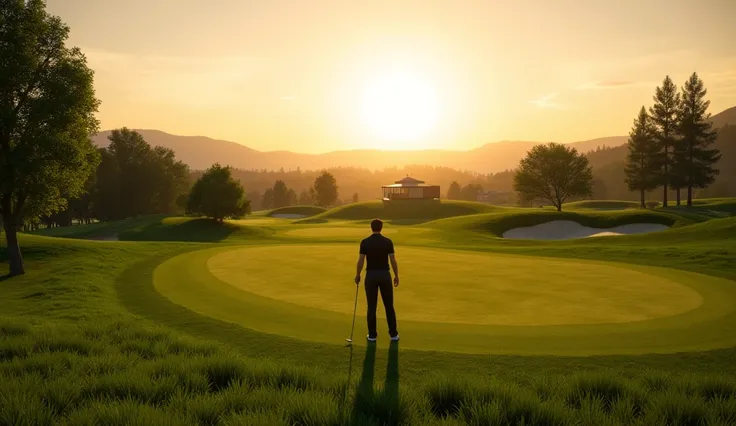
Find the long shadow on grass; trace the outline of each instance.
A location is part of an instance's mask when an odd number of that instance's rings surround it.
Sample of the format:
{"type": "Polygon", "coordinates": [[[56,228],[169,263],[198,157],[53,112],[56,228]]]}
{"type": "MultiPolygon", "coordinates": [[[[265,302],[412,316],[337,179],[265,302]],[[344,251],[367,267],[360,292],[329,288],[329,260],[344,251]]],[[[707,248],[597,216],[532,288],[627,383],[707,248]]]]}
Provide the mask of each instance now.
{"type": "Polygon", "coordinates": [[[384,386],[382,391],[376,393],[374,389],[374,382],[376,347],[375,342],[367,345],[360,382],[357,388],[351,418],[353,423],[364,423],[366,419],[376,420],[383,424],[392,425],[400,422],[398,350],[398,342],[392,342],[390,346],[384,386]]]}

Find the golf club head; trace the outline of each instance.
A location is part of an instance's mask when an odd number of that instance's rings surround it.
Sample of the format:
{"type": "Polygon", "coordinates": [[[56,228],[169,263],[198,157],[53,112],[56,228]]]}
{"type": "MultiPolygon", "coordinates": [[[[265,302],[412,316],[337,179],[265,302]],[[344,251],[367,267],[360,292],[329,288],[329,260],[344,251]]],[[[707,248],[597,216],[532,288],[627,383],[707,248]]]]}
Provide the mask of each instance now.
{"type": "Polygon", "coordinates": [[[354,341],[350,338],[346,338],[346,342],[351,343],[354,341]]]}

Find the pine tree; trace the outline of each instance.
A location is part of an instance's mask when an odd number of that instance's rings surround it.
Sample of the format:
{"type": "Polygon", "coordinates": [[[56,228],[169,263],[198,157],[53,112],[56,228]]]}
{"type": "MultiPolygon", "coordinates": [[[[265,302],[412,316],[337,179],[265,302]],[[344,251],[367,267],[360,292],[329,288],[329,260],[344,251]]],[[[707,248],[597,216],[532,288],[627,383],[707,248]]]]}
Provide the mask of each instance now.
{"type": "Polygon", "coordinates": [[[289,189],[283,180],[277,180],[274,185],[272,189],[273,199],[273,207],[278,208],[285,207],[289,205],[289,189]]]}
{"type": "Polygon", "coordinates": [[[682,96],[678,117],[679,121],[678,132],[682,143],[678,144],[674,154],[675,161],[674,168],[683,181],[683,187],[687,187],[687,207],[692,206],[692,187],[703,188],[714,182],[716,175],[720,172],[713,167],[721,157],[719,150],[709,147],[715,142],[717,133],[712,127],[710,120],[710,114],[706,112],[711,102],[704,99],[707,93],[702,80],[698,77],[697,73],[693,73],[683,87],[682,96]]]}
{"type": "Polygon", "coordinates": [[[648,115],[646,109],[642,106],[638,116],[634,121],[634,125],[629,135],[627,160],[625,168],[626,180],[629,190],[633,191],[637,190],[640,191],[640,196],[641,208],[646,208],[645,197],[646,191],[658,188],[660,164],[658,160],[659,148],[654,138],[653,128],[650,117],[648,115]]]}
{"type": "Polygon", "coordinates": [[[663,187],[663,206],[668,207],[668,189],[673,180],[672,177],[672,151],[674,146],[677,142],[677,131],[678,125],[677,120],[680,103],[680,96],[675,85],[668,75],[666,76],[661,87],[657,87],[654,98],[655,103],[650,109],[650,116],[653,123],[655,131],[655,139],[659,148],[659,158],[661,166],[660,179],[660,183],[663,187]]]}

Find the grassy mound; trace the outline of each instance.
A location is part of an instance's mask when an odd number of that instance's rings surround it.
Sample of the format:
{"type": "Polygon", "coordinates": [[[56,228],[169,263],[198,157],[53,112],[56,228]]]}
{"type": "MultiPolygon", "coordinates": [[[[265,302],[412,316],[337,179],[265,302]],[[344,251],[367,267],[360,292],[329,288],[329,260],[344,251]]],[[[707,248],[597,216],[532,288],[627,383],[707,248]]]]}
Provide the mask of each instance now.
{"type": "Polygon", "coordinates": [[[559,212],[547,210],[521,209],[511,211],[461,217],[450,218],[437,220],[425,225],[444,230],[456,230],[461,229],[485,232],[498,237],[502,236],[504,232],[515,228],[532,226],[555,220],[567,220],[576,222],[584,226],[599,228],[611,228],[616,226],[639,223],[651,223],[669,226],[680,226],[692,223],[689,219],[665,212],[624,210],[626,211],[593,211],[583,212],[567,211],[559,212]]]}
{"type": "Polygon", "coordinates": [[[310,217],[324,212],[328,210],[318,206],[312,206],[306,205],[304,206],[289,206],[275,209],[268,212],[267,215],[269,217],[277,217],[280,215],[300,215],[304,217],[310,217]]]}
{"type": "Polygon", "coordinates": [[[425,221],[456,216],[470,215],[494,211],[500,208],[489,204],[473,202],[441,200],[398,200],[387,203],[380,201],[373,201],[356,203],[334,208],[305,220],[296,223],[316,223],[329,220],[367,220],[378,218],[383,220],[396,221],[406,220],[425,221]]]}
{"type": "Polygon", "coordinates": [[[563,204],[563,209],[587,209],[610,210],[618,210],[640,208],[639,202],[608,200],[586,200],[563,204]]]}
{"type": "Polygon", "coordinates": [[[267,234],[267,231],[260,227],[250,226],[240,223],[225,222],[221,223],[211,219],[197,218],[174,217],[150,223],[145,226],[129,229],[119,234],[119,239],[127,241],[171,241],[194,242],[219,242],[227,240],[239,241],[256,239],[267,234]]]}
{"type": "Polygon", "coordinates": [[[164,215],[148,215],[116,221],[99,222],[82,225],[75,225],[67,227],[62,227],[43,229],[33,232],[34,234],[52,237],[87,239],[106,239],[112,237],[116,237],[125,232],[157,224],[165,220],[168,217],[164,215]]]}
{"type": "Polygon", "coordinates": [[[100,240],[143,241],[217,242],[228,240],[246,240],[265,235],[267,231],[261,227],[250,226],[242,221],[219,223],[211,219],[154,215],[131,219],[57,228],[43,229],[35,232],[36,235],[79,239],[100,240]]]}

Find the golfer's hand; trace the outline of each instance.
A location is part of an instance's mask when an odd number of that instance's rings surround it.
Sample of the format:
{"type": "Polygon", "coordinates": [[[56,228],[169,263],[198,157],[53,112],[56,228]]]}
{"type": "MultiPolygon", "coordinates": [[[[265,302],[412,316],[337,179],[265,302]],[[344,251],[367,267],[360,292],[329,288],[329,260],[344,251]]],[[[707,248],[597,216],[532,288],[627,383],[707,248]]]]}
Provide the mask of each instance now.
{"type": "Polygon", "coordinates": [[[399,285],[399,277],[397,276],[395,276],[393,281],[394,283],[394,287],[398,287],[399,285]]]}
{"type": "Polygon", "coordinates": [[[361,281],[361,277],[360,275],[356,275],[354,279],[355,284],[358,285],[359,285],[360,281],[361,281]]]}

